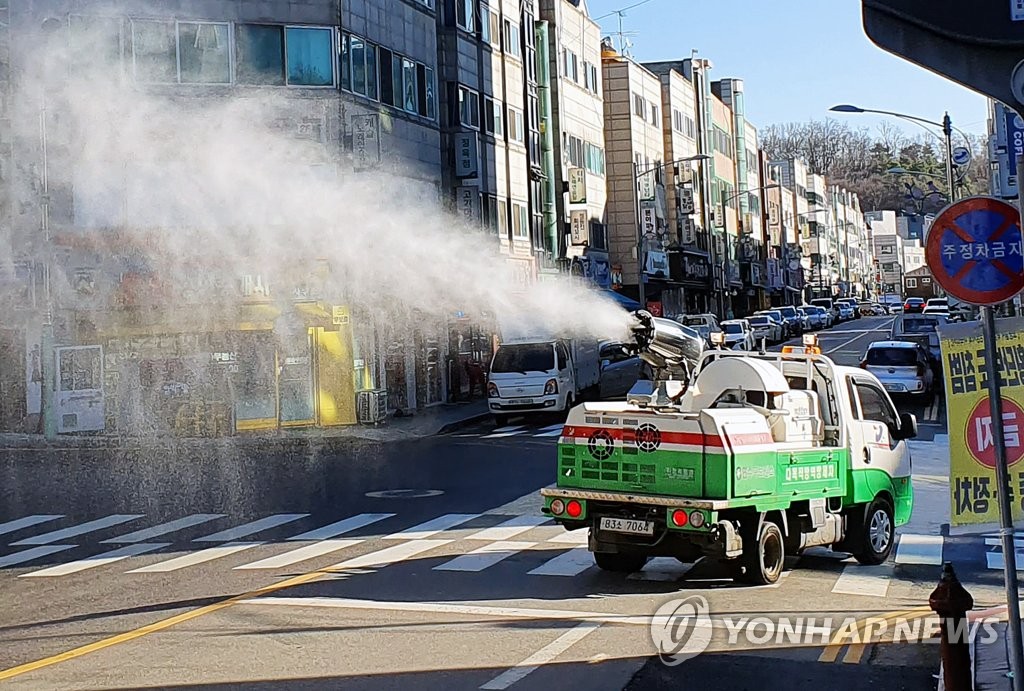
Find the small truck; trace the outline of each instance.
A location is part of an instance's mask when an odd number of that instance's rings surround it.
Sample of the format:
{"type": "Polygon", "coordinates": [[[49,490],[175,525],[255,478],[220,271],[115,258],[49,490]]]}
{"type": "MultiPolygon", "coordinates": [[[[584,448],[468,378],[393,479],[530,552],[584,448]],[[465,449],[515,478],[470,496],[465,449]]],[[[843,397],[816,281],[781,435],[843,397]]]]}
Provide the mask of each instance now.
{"type": "Polygon", "coordinates": [[[647,389],[634,388],[625,402],[585,403],[572,409],[559,439],[556,486],[542,490],[543,513],[570,530],[589,530],[589,546],[600,569],[616,572],[638,572],[652,556],[674,557],[687,564],[705,558],[720,560],[735,581],[770,585],[781,577],[785,557],[816,545],[851,554],[862,564],[881,564],[895,546],[895,529],[908,521],[912,511],[911,458],[906,440],[918,435],[915,416],[898,412],[879,380],[865,370],[840,366],[821,354],[814,335],[804,335],[804,346],[788,346],[780,353],[741,353],[712,348],[694,364],[678,354],[672,323],[637,311],[636,350],[657,374],[647,389]]]}

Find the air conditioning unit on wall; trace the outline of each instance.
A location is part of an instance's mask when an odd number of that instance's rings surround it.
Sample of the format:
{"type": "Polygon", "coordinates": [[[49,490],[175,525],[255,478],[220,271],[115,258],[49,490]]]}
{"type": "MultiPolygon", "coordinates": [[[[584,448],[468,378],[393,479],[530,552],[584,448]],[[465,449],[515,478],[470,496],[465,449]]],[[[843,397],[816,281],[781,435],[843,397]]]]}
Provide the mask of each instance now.
{"type": "Polygon", "coordinates": [[[385,420],[387,413],[387,393],[385,389],[359,391],[357,395],[357,409],[358,421],[363,424],[380,424],[385,420]]]}

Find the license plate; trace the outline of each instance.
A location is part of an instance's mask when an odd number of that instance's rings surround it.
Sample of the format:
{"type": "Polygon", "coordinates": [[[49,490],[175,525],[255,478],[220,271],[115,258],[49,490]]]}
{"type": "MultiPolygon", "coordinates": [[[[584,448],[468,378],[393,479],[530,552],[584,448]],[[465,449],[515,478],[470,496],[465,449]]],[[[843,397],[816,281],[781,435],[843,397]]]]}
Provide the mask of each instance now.
{"type": "Polygon", "coordinates": [[[900,392],[905,391],[905,386],[900,384],[886,384],[885,387],[887,391],[894,392],[900,392]]]}
{"type": "Polygon", "coordinates": [[[649,535],[653,535],[654,529],[654,523],[650,521],[603,517],[600,522],[600,529],[608,531],[623,533],[649,535]]]}
{"type": "Polygon", "coordinates": [[[534,403],[534,399],[511,399],[510,402],[511,405],[531,405],[534,403]]]}

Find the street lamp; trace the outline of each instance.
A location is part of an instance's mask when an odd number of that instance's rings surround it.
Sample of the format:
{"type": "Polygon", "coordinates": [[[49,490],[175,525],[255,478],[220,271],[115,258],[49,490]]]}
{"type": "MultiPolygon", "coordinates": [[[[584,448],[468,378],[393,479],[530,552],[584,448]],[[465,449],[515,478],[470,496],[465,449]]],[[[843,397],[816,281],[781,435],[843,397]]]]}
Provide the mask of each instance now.
{"type": "Polygon", "coordinates": [[[970,150],[970,140],[962,130],[953,127],[949,114],[945,112],[941,123],[906,114],[890,111],[863,108],[847,104],[830,107],[831,112],[852,113],[866,113],[884,115],[895,117],[912,122],[922,127],[934,135],[934,131],[923,126],[939,127],[942,131],[946,150],[946,177],[949,191],[950,201],[955,201],[953,162],[952,133],[954,130],[962,137],[970,150]]]}
{"type": "MultiPolygon", "coordinates": [[[[699,154],[694,156],[686,157],[663,163],[658,164],[644,171],[639,171],[635,160],[633,164],[634,177],[635,211],[637,230],[636,256],[637,260],[638,298],[642,309],[646,309],[645,265],[644,258],[643,243],[645,236],[642,225],[641,200],[638,185],[641,178],[664,168],[682,163],[693,162],[702,162],[711,158],[708,154],[699,154]]],[[[699,174],[703,181],[703,174],[699,174]]],[[[704,202],[702,198],[702,207],[704,202]]]]}

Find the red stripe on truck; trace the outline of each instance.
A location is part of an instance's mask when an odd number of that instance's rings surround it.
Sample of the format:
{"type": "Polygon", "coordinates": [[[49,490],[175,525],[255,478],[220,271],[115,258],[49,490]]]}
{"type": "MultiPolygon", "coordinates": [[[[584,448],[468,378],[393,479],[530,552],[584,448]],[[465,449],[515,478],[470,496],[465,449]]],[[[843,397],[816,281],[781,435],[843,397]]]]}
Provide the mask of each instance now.
{"type": "MultiPolygon", "coordinates": [[[[600,431],[607,434],[614,440],[620,441],[635,442],[635,429],[630,429],[584,426],[568,426],[563,427],[562,438],[588,439],[600,431]]],[[[659,430],[662,443],[723,447],[724,443],[720,437],[705,435],[698,433],[675,432],[659,430]]]]}

